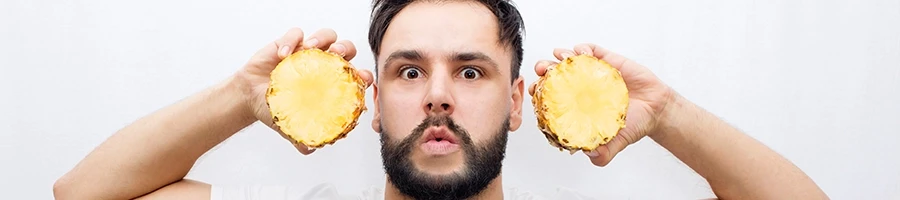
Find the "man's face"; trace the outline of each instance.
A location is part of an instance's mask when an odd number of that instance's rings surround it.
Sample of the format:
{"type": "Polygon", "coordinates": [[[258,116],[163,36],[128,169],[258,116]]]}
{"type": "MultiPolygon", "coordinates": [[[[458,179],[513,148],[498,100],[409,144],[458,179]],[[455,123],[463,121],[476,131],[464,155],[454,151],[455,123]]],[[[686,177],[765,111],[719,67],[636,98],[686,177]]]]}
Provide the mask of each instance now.
{"type": "Polygon", "coordinates": [[[375,89],[375,116],[372,127],[382,135],[382,151],[385,168],[392,184],[408,195],[426,198],[430,195],[465,197],[479,192],[499,174],[508,131],[517,129],[521,121],[521,100],[523,84],[519,77],[512,83],[510,67],[512,55],[508,48],[499,42],[496,18],[487,8],[476,2],[445,2],[441,3],[411,3],[394,17],[383,37],[378,58],[378,79],[375,89]]]}

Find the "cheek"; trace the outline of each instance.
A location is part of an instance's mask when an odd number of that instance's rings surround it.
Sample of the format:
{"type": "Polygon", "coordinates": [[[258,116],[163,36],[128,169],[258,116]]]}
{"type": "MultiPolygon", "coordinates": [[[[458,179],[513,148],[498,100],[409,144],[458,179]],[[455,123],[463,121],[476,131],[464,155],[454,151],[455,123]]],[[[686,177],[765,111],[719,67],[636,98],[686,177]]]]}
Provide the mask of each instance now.
{"type": "Polygon", "coordinates": [[[395,88],[387,88],[381,91],[380,102],[381,100],[380,112],[382,124],[382,129],[384,129],[390,134],[395,137],[401,137],[409,134],[425,117],[420,107],[421,101],[421,95],[416,95],[418,92],[406,90],[399,90],[395,88]]]}
{"type": "Polygon", "coordinates": [[[494,86],[495,87],[483,87],[477,88],[463,87],[459,87],[455,94],[457,107],[454,113],[454,119],[464,128],[469,131],[474,140],[479,143],[487,140],[496,134],[503,122],[509,115],[509,107],[511,103],[508,96],[504,95],[508,89],[494,86]]]}

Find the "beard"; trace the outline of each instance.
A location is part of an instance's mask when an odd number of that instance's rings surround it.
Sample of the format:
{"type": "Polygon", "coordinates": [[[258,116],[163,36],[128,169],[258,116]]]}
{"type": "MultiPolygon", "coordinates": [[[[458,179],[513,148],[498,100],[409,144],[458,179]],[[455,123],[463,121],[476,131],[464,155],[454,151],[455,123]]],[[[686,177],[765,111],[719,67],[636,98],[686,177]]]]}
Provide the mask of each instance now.
{"type": "Polygon", "coordinates": [[[392,141],[386,129],[381,134],[381,150],[383,166],[391,183],[403,194],[416,199],[452,200],[469,198],[482,192],[493,180],[499,176],[504,158],[509,128],[509,118],[507,117],[491,139],[482,146],[476,146],[468,132],[457,124],[448,116],[430,116],[413,130],[411,134],[401,141],[392,141]],[[452,134],[459,138],[458,142],[464,155],[464,168],[448,175],[432,175],[415,168],[410,156],[413,149],[418,147],[417,139],[421,138],[427,128],[433,126],[446,126],[452,134]]]}

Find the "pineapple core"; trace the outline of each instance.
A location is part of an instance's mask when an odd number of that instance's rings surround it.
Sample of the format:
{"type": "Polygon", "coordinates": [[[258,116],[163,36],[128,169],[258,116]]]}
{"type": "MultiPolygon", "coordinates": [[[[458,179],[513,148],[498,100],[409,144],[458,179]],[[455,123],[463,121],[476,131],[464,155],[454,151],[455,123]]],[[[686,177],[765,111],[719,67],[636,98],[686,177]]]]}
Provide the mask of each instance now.
{"type": "Polygon", "coordinates": [[[354,68],[339,55],[317,49],[300,50],[291,55],[278,64],[271,74],[271,79],[266,96],[266,100],[274,122],[281,131],[295,142],[303,144],[311,148],[320,148],[327,144],[332,144],[337,140],[345,137],[357,124],[358,117],[366,110],[364,99],[365,91],[365,83],[357,74],[354,68]]]}
{"type": "Polygon", "coordinates": [[[589,55],[578,55],[566,59],[552,69],[547,71],[538,81],[532,101],[538,120],[538,126],[551,144],[561,150],[566,149],[573,153],[579,150],[590,151],[612,140],[617,134],[620,129],[625,127],[625,117],[628,105],[628,91],[619,71],[612,67],[608,63],[589,55]]]}

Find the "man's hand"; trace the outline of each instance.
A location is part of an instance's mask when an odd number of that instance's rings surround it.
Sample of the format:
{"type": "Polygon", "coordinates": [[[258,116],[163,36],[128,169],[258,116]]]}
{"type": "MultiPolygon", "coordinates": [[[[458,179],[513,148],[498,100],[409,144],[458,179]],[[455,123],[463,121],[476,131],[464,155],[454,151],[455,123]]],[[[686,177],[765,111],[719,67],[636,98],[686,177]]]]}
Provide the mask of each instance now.
{"type": "MultiPolygon", "coordinates": [[[[608,62],[611,66],[620,71],[629,91],[629,105],[626,115],[626,127],[619,132],[608,144],[601,146],[591,152],[586,153],[594,164],[598,166],[605,166],[621,151],[627,146],[636,142],[646,136],[653,134],[657,126],[659,117],[667,104],[673,100],[673,93],[669,87],[664,84],[647,68],[622,56],[592,44],[578,44],[572,50],[558,48],[553,51],[554,56],[560,61],[577,54],[588,54],[608,62]]],[[[548,69],[556,65],[559,61],[542,60],[535,65],[535,71],[538,76],[543,76],[548,69]]],[[[533,96],[535,84],[531,84],[528,92],[533,96]]]]}
{"type": "MultiPolygon", "coordinates": [[[[716,195],[721,198],[730,199],[829,199],[822,190],[801,170],[777,153],[689,101],[664,84],[646,68],[626,58],[591,44],[576,45],[572,50],[562,49],[554,49],[554,56],[560,60],[578,54],[590,54],[603,60],[620,71],[627,86],[630,97],[626,120],[626,125],[612,141],[587,154],[596,166],[605,166],[621,151],[627,146],[647,136],[651,138],[707,180],[716,195]]],[[[551,61],[539,61],[534,68],[540,77],[557,62],[551,61]]],[[[533,86],[528,90],[533,94],[534,90],[533,86]]]]}
{"type": "MultiPolygon", "coordinates": [[[[304,49],[317,48],[343,55],[345,60],[350,60],[355,56],[357,52],[354,45],[348,40],[337,41],[337,35],[332,29],[323,29],[314,33],[304,40],[304,32],[298,28],[292,28],[283,36],[279,39],[259,50],[236,76],[243,92],[251,112],[262,122],[274,130],[280,133],[281,136],[291,141],[301,154],[308,155],[314,151],[302,144],[295,142],[283,133],[279,129],[273,122],[266,102],[265,95],[270,79],[270,73],[281,61],[292,53],[304,49]]],[[[358,73],[365,81],[368,87],[373,81],[373,77],[370,71],[366,70],[359,70],[358,73]]]]}
{"type": "MultiPolygon", "coordinates": [[[[242,129],[258,120],[274,128],[265,100],[265,92],[268,87],[270,73],[281,60],[300,49],[317,48],[341,54],[348,60],[355,56],[356,50],[350,41],[336,41],[337,37],[334,31],[325,28],[304,39],[302,30],[294,28],[290,30],[281,38],[259,50],[241,70],[222,82],[150,114],[123,128],[105,141],[87,156],[72,170],[54,183],[54,194],[57,199],[140,199],[167,199],[176,198],[209,199],[210,184],[183,179],[198,158],[212,148],[242,129]]],[[[360,74],[370,85],[373,77],[370,72],[361,69],[360,74]]],[[[302,154],[312,153],[306,146],[294,144],[302,154]]]]}

